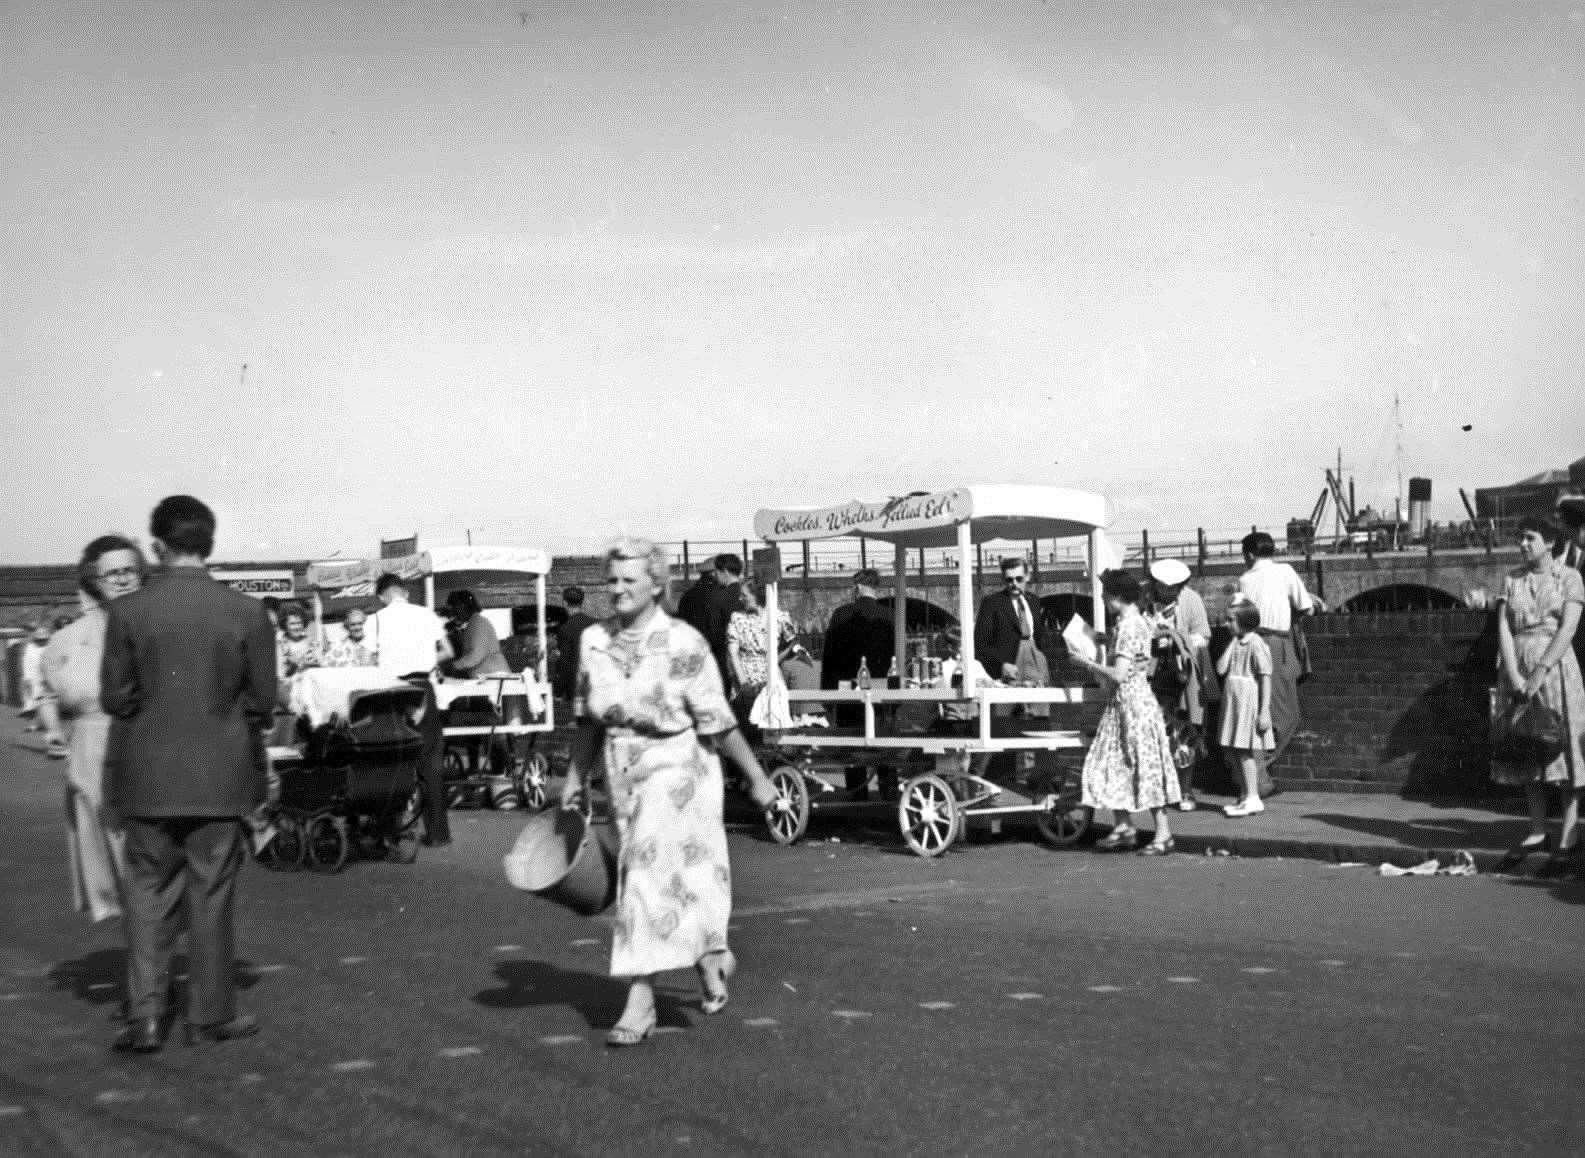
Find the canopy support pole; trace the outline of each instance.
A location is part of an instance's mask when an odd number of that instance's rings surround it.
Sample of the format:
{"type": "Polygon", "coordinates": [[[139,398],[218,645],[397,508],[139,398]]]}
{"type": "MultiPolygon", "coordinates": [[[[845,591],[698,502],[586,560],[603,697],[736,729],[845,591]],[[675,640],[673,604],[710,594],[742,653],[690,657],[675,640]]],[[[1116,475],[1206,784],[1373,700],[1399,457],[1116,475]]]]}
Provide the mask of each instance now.
{"type": "MultiPolygon", "coordinates": [[[[894,545],[895,590],[893,611],[894,659],[898,672],[902,673],[906,652],[906,612],[907,548],[900,543],[894,545]]],[[[884,677],[888,673],[874,673],[884,677]]]]}
{"type": "Polygon", "coordinates": [[[973,658],[974,645],[974,600],[975,578],[971,564],[971,559],[974,549],[970,522],[964,521],[957,526],[958,583],[958,615],[962,654],[962,669],[965,676],[963,686],[967,693],[976,685],[968,678],[969,662],[973,658]]]}
{"type": "Polygon", "coordinates": [[[1104,538],[1104,531],[1098,527],[1090,531],[1088,548],[1091,595],[1095,618],[1094,629],[1103,635],[1107,628],[1107,615],[1102,593],[1100,567],[1104,538]]]}
{"type": "MultiPolygon", "coordinates": [[[[780,699],[778,690],[782,682],[780,667],[780,652],[781,642],[778,629],[779,615],[779,566],[776,577],[769,578],[763,583],[764,601],[765,638],[767,642],[766,703],[776,703],[780,699]]],[[[785,722],[777,719],[775,726],[783,726],[785,722]]]]}
{"type": "MultiPolygon", "coordinates": [[[[543,573],[535,576],[536,619],[537,627],[538,655],[535,667],[538,682],[543,686],[548,688],[548,643],[546,613],[547,591],[547,577],[543,573]]],[[[554,694],[546,694],[544,698],[547,725],[554,727],[554,694]]]]}

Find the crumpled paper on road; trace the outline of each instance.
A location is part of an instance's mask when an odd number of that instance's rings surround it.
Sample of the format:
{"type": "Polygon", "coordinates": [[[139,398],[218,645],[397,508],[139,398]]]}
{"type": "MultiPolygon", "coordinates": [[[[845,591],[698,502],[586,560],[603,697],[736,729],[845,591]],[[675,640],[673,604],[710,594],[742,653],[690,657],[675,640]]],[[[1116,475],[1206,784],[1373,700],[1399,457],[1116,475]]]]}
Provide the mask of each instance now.
{"type": "Polygon", "coordinates": [[[1380,864],[1378,872],[1381,877],[1398,877],[1413,876],[1417,877],[1444,876],[1464,877],[1477,875],[1477,870],[1473,857],[1467,850],[1457,850],[1447,866],[1443,866],[1438,859],[1432,858],[1408,868],[1404,868],[1388,863],[1380,864]]]}

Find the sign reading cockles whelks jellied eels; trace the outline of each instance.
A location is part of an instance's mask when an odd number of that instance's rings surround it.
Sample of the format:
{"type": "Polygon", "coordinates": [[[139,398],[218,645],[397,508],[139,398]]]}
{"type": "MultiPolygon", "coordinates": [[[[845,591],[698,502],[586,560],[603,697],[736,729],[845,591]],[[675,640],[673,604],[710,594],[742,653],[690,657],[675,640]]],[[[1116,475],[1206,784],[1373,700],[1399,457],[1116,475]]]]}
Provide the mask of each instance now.
{"type": "Polygon", "coordinates": [[[970,516],[972,505],[970,492],[958,488],[940,492],[908,495],[877,502],[854,501],[834,507],[791,510],[761,510],[754,516],[755,533],[765,541],[790,541],[818,539],[844,535],[894,534],[956,525],[970,516]]]}

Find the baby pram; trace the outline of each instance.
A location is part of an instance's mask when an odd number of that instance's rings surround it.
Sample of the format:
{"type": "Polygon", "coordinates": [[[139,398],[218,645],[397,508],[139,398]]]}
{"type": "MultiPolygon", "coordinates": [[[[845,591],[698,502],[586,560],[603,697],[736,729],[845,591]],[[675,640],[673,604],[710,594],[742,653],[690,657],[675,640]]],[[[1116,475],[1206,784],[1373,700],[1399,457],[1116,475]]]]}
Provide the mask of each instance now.
{"type": "MultiPolygon", "coordinates": [[[[317,722],[308,715],[298,715],[295,745],[270,748],[271,761],[279,782],[278,797],[266,818],[275,831],[259,850],[259,859],[269,867],[288,871],[306,867],[329,872],[340,871],[355,847],[360,855],[407,864],[417,859],[421,812],[417,778],[423,740],[413,719],[425,703],[423,689],[404,685],[347,692],[344,708],[317,722]]],[[[322,668],[301,675],[325,677],[322,668]]]]}

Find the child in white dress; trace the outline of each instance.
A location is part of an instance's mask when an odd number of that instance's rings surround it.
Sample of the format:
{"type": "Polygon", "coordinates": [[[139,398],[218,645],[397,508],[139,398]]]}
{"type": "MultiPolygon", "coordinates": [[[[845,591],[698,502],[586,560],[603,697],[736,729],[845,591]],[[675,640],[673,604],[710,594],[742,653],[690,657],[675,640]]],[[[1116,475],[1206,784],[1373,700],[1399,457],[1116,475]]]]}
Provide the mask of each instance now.
{"type": "Polygon", "coordinates": [[[1228,608],[1227,622],[1236,637],[1217,662],[1217,672],[1223,682],[1222,712],[1218,739],[1225,753],[1239,766],[1244,796],[1236,803],[1224,807],[1224,813],[1231,817],[1244,817],[1265,811],[1258,792],[1259,762],[1275,745],[1271,711],[1271,680],[1274,662],[1269,648],[1258,632],[1260,612],[1252,602],[1236,601],[1228,608]]]}

